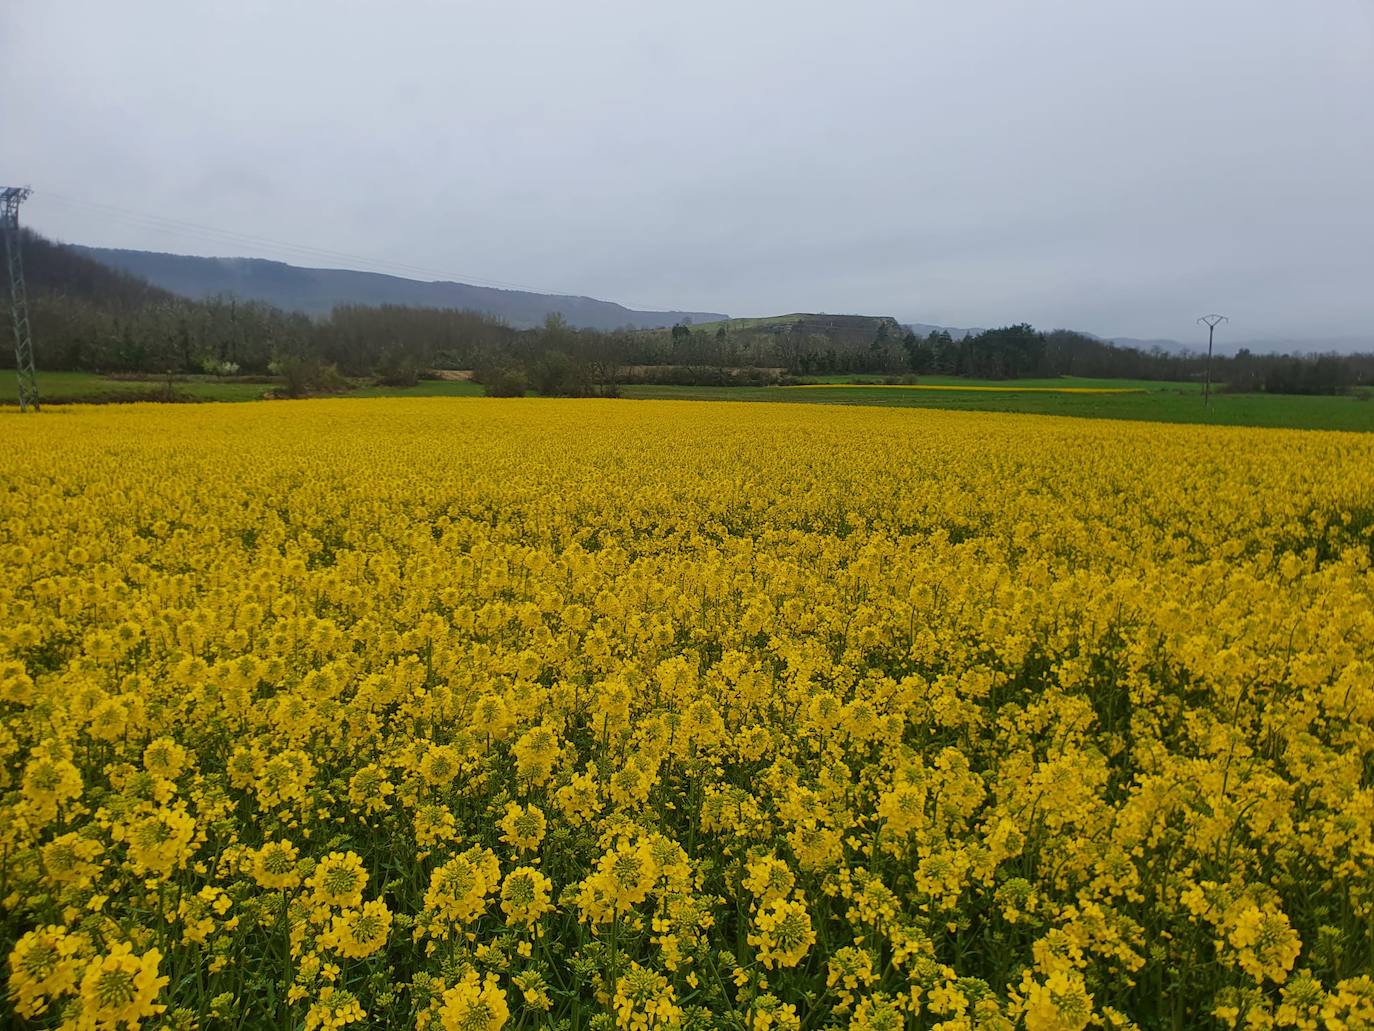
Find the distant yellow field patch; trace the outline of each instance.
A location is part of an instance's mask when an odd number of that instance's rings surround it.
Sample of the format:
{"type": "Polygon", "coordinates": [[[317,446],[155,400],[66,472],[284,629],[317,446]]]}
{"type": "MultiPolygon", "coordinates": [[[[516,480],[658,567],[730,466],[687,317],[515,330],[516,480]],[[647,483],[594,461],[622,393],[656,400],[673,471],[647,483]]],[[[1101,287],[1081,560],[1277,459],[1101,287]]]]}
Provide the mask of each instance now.
{"type": "Polygon", "coordinates": [[[1139,388],[1065,387],[931,384],[829,383],[796,384],[787,389],[831,389],[842,388],[885,389],[929,391],[982,392],[1011,393],[1091,394],[1128,394],[1145,392],[1139,388]]]}

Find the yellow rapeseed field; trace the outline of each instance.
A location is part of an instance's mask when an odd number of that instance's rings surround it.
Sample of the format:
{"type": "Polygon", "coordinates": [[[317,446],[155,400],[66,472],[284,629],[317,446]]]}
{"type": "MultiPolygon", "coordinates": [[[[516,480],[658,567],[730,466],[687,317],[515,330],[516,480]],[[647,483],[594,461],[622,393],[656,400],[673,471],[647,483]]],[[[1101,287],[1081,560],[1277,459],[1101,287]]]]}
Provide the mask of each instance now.
{"type": "Polygon", "coordinates": [[[1374,1009],[1374,436],[1133,424],[1009,415],[675,402],[383,399],[64,410],[0,417],[0,941],[7,964],[3,1022],[27,1027],[116,1028],[781,1029],[1371,1028],[1374,1009]]]}

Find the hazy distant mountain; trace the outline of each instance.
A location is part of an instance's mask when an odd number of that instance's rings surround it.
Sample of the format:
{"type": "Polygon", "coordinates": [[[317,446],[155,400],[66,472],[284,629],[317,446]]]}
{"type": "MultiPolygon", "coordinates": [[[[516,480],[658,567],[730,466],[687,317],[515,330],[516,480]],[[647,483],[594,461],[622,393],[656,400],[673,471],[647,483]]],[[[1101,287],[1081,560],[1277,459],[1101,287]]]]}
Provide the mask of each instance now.
{"type": "Polygon", "coordinates": [[[126,310],[149,304],[175,301],[173,293],[155,286],[142,278],[98,260],[76,248],[57,243],[26,229],[21,232],[23,262],[30,294],[37,296],[56,294],[91,302],[105,309],[126,310]]]}
{"type": "Polygon", "coordinates": [[[560,312],[572,326],[607,330],[627,326],[654,328],[670,326],[687,318],[694,322],[716,321],[728,317],[720,313],[633,310],[612,302],[580,296],[554,295],[491,288],[451,282],[426,282],[376,273],[336,269],[306,268],[264,259],[201,257],[132,250],[78,246],[74,249],[107,265],[134,274],[168,291],[193,298],[227,295],[270,303],[284,309],[321,315],[342,304],[383,305],[471,309],[498,316],[517,328],[537,326],[551,313],[560,312]]]}

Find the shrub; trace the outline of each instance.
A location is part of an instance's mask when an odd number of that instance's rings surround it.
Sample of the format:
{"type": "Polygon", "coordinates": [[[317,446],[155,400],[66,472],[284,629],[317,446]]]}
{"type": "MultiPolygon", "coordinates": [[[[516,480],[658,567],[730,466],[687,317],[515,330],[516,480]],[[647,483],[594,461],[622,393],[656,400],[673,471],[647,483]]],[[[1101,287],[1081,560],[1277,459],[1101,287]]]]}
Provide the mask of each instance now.
{"type": "Polygon", "coordinates": [[[204,374],[224,377],[236,375],[240,369],[239,364],[231,361],[223,361],[207,355],[201,359],[199,364],[204,374]]]}
{"type": "Polygon", "coordinates": [[[274,360],[268,368],[283,379],[281,394],[287,397],[299,398],[318,393],[338,392],[347,389],[350,385],[333,364],[327,363],[315,355],[287,355],[274,360]]]}
{"type": "Polygon", "coordinates": [[[523,370],[511,367],[492,367],[476,371],[473,378],[483,386],[485,395],[491,397],[523,397],[528,387],[527,378],[523,370]]]}
{"type": "Polygon", "coordinates": [[[375,381],[378,385],[394,387],[413,387],[419,383],[421,370],[419,364],[412,355],[393,350],[384,353],[374,370],[375,381]]]}

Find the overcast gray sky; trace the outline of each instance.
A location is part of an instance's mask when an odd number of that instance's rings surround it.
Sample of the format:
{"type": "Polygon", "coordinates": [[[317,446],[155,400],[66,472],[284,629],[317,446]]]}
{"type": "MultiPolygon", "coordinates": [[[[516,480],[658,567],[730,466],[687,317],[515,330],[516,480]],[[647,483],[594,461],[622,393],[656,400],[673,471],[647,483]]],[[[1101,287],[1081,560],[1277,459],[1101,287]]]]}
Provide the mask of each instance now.
{"type": "Polygon", "coordinates": [[[1119,335],[1194,339],[1197,313],[1225,311],[1236,337],[1370,335],[1374,322],[1374,0],[1025,0],[581,2],[541,0],[357,3],[340,0],[0,0],[0,180],[36,188],[23,216],[34,228],[67,241],[397,271],[396,262],[471,282],[586,294],[634,305],[763,314],[797,310],[870,313],[955,326],[1025,321],[1119,335]],[[151,222],[143,214],[368,259],[369,263],[151,222]]]}

